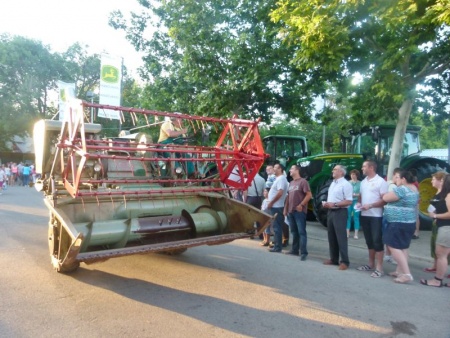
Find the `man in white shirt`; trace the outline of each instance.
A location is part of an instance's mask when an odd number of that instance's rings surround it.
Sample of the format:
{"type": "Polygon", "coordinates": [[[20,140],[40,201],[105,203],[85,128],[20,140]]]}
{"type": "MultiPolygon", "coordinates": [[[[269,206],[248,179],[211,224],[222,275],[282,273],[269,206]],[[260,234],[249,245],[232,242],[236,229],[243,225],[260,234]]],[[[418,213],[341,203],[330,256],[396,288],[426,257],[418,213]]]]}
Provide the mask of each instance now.
{"type": "Polygon", "coordinates": [[[346,167],[337,164],[332,171],[333,180],[328,191],[327,201],[323,203],[323,207],[328,209],[327,220],[328,240],[329,242],[330,258],[322,263],[326,265],[339,265],[339,270],[347,270],[350,264],[348,254],[348,241],[346,228],[348,213],[348,207],[353,203],[353,186],[345,179],[346,171],[346,167]],[[339,257],[341,258],[339,262],[339,257]]]}
{"type": "Polygon", "coordinates": [[[279,253],[282,252],[282,228],[284,221],[284,217],[283,213],[285,200],[287,195],[288,187],[288,182],[286,178],[283,174],[284,170],[283,166],[280,164],[274,164],[274,170],[276,177],[276,179],[270,189],[268,196],[269,203],[268,204],[268,208],[271,215],[277,215],[273,221],[274,239],[274,247],[268,250],[271,252],[275,252],[279,253]]]}
{"type": "Polygon", "coordinates": [[[360,271],[373,271],[370,277],[378,278],[383,276],[383,263],[384,247],[382,237],[382,227],[383,207],[385,203],[381,197],[388,191],[388,183],[376,173],[377,165],[374,161],[365,161],[362,166],[362,172],[366,177],[361,183],[359,202],[356,206],[361,209],[360,223],[363,228],[365,238],[369,254],[369,261],[368,265],[362,265],[356,269],[360,271]]]}

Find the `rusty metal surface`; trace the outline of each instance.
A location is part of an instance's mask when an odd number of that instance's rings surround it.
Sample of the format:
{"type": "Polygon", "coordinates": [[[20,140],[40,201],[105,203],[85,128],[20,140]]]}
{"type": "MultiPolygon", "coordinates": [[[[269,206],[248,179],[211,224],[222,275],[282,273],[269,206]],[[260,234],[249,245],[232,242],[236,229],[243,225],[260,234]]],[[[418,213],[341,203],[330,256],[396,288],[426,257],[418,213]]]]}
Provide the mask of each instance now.
{"type": "Polygon", "coordinates": [[[239,239],[246,238],[250,238],[251,234],[241,233],[232,233],[234,234],[229,234],[206,237],[179,241],[166,243],[161,243],[149,245],[139,246],[117,249],[105,250],[93,252],[79,253],[76,259],[79,262],[90,263],[94,263],[98,261],[103,261],[106,259],[130,255],[139,254],[164,252],[174,250],[178,250],[204,245],[217,245],[227,243],[239,239]]]}

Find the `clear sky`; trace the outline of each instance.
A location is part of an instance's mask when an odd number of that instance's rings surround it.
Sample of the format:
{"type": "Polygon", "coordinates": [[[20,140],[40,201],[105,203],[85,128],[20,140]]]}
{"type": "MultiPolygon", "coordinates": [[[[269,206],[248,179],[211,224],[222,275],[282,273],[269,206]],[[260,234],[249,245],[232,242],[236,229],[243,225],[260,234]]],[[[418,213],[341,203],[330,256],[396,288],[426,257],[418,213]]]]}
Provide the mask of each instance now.
{"type": "Polygon", "coordinates": [[[70,1],[64,0],[0,0],[0,34],[7,33],[26,37],[41,41],[44,45],[50,45],[53,51],[63,52],[71,45],[77,42],[90,47],[89,53],[100,53],[105,52],[123,57],[125,66],[135,74],[135,69],[142,64],[141,58],[128,41],[126,41],[124,32],[115,30],[108,25],[109,14],[115,10],[121,10],[126,17],[132,11],[140,13],[142,9],[136,0],[75,0],[70,1]]]}

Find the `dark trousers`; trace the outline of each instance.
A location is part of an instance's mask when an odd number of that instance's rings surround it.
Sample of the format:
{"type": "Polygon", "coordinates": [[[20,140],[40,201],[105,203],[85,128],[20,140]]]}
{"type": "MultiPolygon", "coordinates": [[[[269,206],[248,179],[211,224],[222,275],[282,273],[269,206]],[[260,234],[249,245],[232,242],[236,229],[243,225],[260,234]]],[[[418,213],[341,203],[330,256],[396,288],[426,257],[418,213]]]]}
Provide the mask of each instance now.
{"type": "Polygon", "coordinates": [[[278,208],[273,206],[270,210],[270,214],[273,215],[277,215],[274,219],[272,225],[273,223],[274,237],[274,250],[281,251],[282,249],[282,229],[284,221],[283,210],[285,209],[282,207],[278,208]]]}
{"type": "Polygon", "coordinates": [[[328,237],[330,253],[330,257],[331,261],[335,264],[343,263],[349,266],[348,247],[348,240],[347,236],[346,227],[348,212],[347,208],[341,208],[337,209],[332,209],[328,211],[327,222],[328,233],[328,237]],[[341,259],[339,262],[339,256],[341,259]]]}

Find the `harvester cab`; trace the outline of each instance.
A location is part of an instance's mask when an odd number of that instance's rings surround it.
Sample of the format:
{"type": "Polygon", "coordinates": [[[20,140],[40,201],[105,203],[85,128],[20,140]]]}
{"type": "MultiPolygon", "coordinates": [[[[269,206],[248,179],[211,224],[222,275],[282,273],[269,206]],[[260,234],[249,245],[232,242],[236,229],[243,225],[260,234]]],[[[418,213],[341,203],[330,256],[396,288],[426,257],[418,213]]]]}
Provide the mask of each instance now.
{"type": "Polygon", "coordinates": [[[246,190],[265,160],[265,156],[258,128],[258,122],[236,118],[222,119],[181,114],[183,121],[195,132],[211,126],[217,140],[213,146],[181,143],[162,144],[154,143],[150,133],[122,134],[118,137],[104,137],[101,124],[84,122],[90,109],[105,109],[119,111],[121,116],[136,124],[161,125],[153,122],[175,115],[171,113],[103,105],[76,100],[71,103],[67,121],[41,120],[35,124],[34,133],[37,172],[43,175],[35,187],[45,195],[44,201],[49,210],[48,241],[52,266],[59,272],[69,272],[77,269],[81,262],[88,263],[100,262],[110,258],[151,252],[180,253],[190,247],[221,244],[255,235],[254,222],[261,224],[260,232],[270,223],[270,216],[251,206],[229,198],[229,193],[231,189],[246,190]],[[188,164],[194,168],[191,173],[188,168],[188,164]]]}

